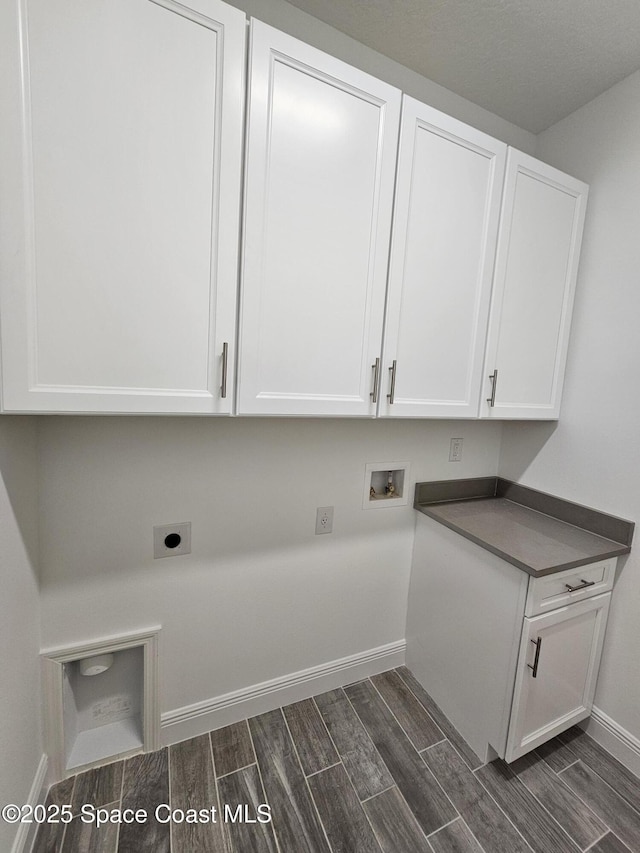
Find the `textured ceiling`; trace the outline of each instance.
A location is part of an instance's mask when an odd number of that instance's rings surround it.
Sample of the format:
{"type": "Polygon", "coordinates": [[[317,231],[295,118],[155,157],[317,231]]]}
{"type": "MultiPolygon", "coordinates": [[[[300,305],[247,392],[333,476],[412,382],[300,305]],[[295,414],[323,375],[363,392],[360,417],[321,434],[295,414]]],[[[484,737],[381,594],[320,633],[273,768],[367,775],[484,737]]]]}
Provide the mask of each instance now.
{"type": "Polygon", "coordinates": [[[640,0],[289,0],[290,3],[359,41],[528,131],[540,132],[640,68],[640,0]]]}

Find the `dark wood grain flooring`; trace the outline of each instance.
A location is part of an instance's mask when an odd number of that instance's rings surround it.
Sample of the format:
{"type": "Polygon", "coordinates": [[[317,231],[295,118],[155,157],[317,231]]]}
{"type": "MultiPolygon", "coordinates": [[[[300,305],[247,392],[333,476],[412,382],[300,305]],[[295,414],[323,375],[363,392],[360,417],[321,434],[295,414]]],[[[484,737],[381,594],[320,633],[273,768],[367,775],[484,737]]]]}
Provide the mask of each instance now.
{"type": "Polygon", "coordinates": [[[306,775],[311,775],[338,763],[340,760],[327,729],[313,700],[309,699],[286,707],[283,710],[292,737],[297,750],[302,768],[306,775]]]}
{"type": "Polygon", "coordinates": [[[256,762],[255,755],[246,719],[239,723],[230,725],[210,733],[214,764],[217,776],[222,776],[240,769],[256,762]]]}
{"type": "MultiPolygon", "coordinates": [[[[107,822],[100,825],[95,822],[84,822],[81,816],[76,816],[67,827],[64,842],[63,851],[74,851],[81,850],[90,853],[112,853],[116,849],[118,830],[117,823],[107,822]]],[[[110,809],[118,808],[118,802],[110,804],[101,803],[101,805],[110,809]]]]}
{"type": "Polygon", "coordinates": [[[432,835],[429,840],[430,845],[435,853],[482,853],[482,849],[478,842],[462,819],[457,819],[432,835]]]}
{"type": "Polygon", "coordinates": [[[606,782],[592,769],[580,760],[561,772],[561,777],[578,795],[609,827],[618,838],[628,846],[631,851],[640,851],[640,813],[634,809],[606,782]]]}
{"type": "Polygon", "coordinates": [[[119,825],[117,853],[170,853],[170,840],[171,824],[156,816],[157,807],[169,804],[168,748],[156,752],[135,756],[125,762],[122,796],[122,810],[143,811],[147,818],[143,821],[134,820],[119,825]]]}
{"type": "Polygon", "coordinates": [[[282,853],[329,853],[329,848],[292,741],[281,709],[252,718],[249,723],[257,758],[260,766],[266,798],[271,806],[277,826],[278,838],[282,853]]]}
{"type": "Polygon", "coordinates": [[[430,748],[422,753],[423,758],[471,831],[478,840],[485,851],[509,851],[509,853],[531,853],[531,849],[495,801],[459,755],[453,745],[446,741],[430,748]]]}
{"type": "MultiPolygon", "coordinates": [[[[39,828],[33,848],[33,853],[61,853],[66,827],[63,823],[55,823],[43,823],[39,828]]],[[[47,808],[52,805],[63,806],[70,806],[72,802],[73,792],[75,785],[75,776],[56,784],[49,790],[45,802],[47,808]]]]}
{"type": "Polygon", "coordinates": [[[590,848],[590,853],[630,853],[629,848],[625,845],[612,833],[607,833],[604,837],[597,842],[594,846],[590,848]]]}
{"type": "Polygon", "coordinates": [[[72,807],[75,816],[83,804],[89,804],[100,807],[120,800],[122,789],[124,762],[120,761],[106,766],[88,771],[77,776],[73,790],[72,807]]]}
{"type": "Polygon", "coordinates": [[[567,767],[578,760],[576,755],[571,750],[571,749],[556,737],[550,741],[538,747],[534,752],[539,756],[558,774],[567,767]]]}
{"type": "MultiPolygon", "coordinates": [[[[266,821],[267,814],[263,814],[260,810],[267,802],[257,765],[252,765],[222,777],[219,781],[222,810],[221,819],[227,835],[229,853],[244,853],[248,851],[259,853],[279,853],[271,823],[266,821]],[[245,806],[247,814],[243,813],[245,806]]],[[[186,848],[183,853],[189,853],[186,848]]]]}
{"type": "Polygon", "coordinates": [[[400,791],[414,814],[424,833],[428,835],[457,817],[457,812],[426,766],[374,686],[368,681],[349,686],[345,691],[383,759],[400,791]]]}
{"type": "Polygon", "coordinates": [[[526,840],[535,853],[547,853],[551,850],[561,853],[579,853],[579,848],[538,800],[503,761],[497,760],[477,770],[476,775],[485,786],[526,840]]]}
{"type": "Polygon", "coordinates": [[[334,853],[382,853],[359,800],[343,766],[338,764],[320,773],[313,775],[309,780],[310,789],[334,853]]]}
{"type": "Polygon", "coordinates": [[[596,742],[579,729],[575,727],[560,736],[560,740],[568,750],[590,767],[603,779],[615,788],[616,792],[632,806],[635,810],[640,812],[640,780],[596,742]]]}
{"type": "Polygon", "coordinates": [[[640,781],[583,732],[575,728],[509,766],[499,761],[484,766],[406,667],[385,673],[152,753],[92,770],[55,785],[48,794],[47,803],[72,806],[73,822],[41,825],[32,853],[278,853],[583,853],[640,853],[640,781]],[[111,809],[144,809],[150,817],[142,823],[97,825],[80,820],[80,808],[85,804],[111,809]],[[155,808],[163,803],[175,812],[177,818],[166,823],[154,819],[155,808]],[[214,808],[215,819],[191,821],[185,816],[214,808]]]}
{"type": "Polygon", "coordinates": [[[364,809],[377,837],[381,847],[384,853],[431,853],[431,848],[415,817],[396,786],[364,802],[364,809]]]}
{"type": "Polygon", "coordinates": [[[407,685],[396,672],[391,671],[373,677],[371,681],[386,703],[398,722],[413,744],[416,750],[421,751],[445,739],[443,733],[413,694],[407,685]]]}
{"type": "Polygon", "coordinates": [[[185,819],[171,821],[172,850],[193,853],[225,853],[225,846],[222,821],[203,820],[200,812],[215,809],[212,818],[219,814],[220,808],[217,793],[209,736],[203,735],[169,747],[169,770],[171,797],[171,807],[185,814],[185,819]],[[189,816],[194,812],[193,819],[189,816]]]}
{"type": "Polygon", "coordinates": [[[361,800],[365,800],[390,788],[394,783],[390,773],[343,691],[339,689],[322,694],[315,699],[324,721],[340,755],[346,770],[361,800]]]}
{"type": "Polygon", "coordinates": [[[534,752],[524,756],[510,765],[511,769],[547,811],[576,843],[580,849],[585,849],[600,839],[606,832],[607,828],[603,823],[557,775],[543,759],[534,752]]]}
{"type": "Polygon", "coordinates": [[[400,667],[396,671],[440,728],[444,734],[451,742],[472,770],[476,769],[483,763],[443,713],[424,688],[406,667],[400,667]]]}

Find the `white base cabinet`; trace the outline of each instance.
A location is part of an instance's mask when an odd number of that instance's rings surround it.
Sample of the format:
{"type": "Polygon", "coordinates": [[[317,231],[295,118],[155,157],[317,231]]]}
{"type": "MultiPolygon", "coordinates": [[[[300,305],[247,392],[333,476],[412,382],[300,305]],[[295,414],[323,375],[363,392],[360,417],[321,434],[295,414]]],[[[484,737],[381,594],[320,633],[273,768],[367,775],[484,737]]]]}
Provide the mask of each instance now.
{"type": "Polygon", "coordinates": [[[611,596],[610,592],[550,612],[530,619],[524,618],[505,758],[507,762],[512,761],[589,716],[592,705],[611,596]]]}
{"type": "Polygon", "coordinates": [[[536,579],[431,519],[418,514],[409,598],[407,634],[407,665],[483,761],[499,756],[510,762],[590,715],[602,650],[616,563],[615,558],[536,579]],[[570,593],[568,586],[579,588],[570,593]]]}

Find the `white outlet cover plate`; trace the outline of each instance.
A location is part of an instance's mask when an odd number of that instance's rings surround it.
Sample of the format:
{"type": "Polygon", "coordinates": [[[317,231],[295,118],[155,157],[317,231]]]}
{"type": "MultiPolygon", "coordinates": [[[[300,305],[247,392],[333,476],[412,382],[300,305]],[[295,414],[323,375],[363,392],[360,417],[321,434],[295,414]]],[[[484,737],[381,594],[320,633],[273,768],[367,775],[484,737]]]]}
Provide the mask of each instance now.
{"type": "Polygon", "coordinates": [[[154,559],[184,555],[191,553],[191,521],[171,524],[153,526],[154,559]],[[177,534],[182,538],[178,546],[172,548],[165,546],[165,538],[171,534],[177,534]]]}
{"type": "Polygon", "coordinates": [[[318,507],[316,514],[316,524],[315,533],[316,535],[329,534],[333,532],[333,522],[334,506],[325,506],[323,507],[318,507]]]}
{"type": "Polygon", "coordinates": [[[455,437],[450,439],[450,445],[449,462],[462,462],[463,443],[464,439],[461,437],[455,437]]]}

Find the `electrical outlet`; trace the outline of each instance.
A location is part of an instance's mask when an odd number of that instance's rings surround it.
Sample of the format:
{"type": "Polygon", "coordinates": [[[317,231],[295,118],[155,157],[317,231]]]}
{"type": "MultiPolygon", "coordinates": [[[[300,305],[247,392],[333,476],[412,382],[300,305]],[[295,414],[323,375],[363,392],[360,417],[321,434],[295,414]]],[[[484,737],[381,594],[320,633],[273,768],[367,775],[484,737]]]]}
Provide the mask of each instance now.
{"type": "Polygon", "coordinates": [[[183,555],[191,553],[191,522],[178,523],[155,526],[153,528],[154,559],[168,557],[183,555]]]}
{"type": "Polygon", "coordinates": [[[322,534],[327,534],[332,532],[334,506],[329,506],[325,507],[317,507],[315,534],[317,535],[322,534]]]}
{"type": "Polygon", "coordinates": [[[452,438],[450,442],[450,447],[449,462],[461,462],[462,456],[463,438],[452,438]]]}

